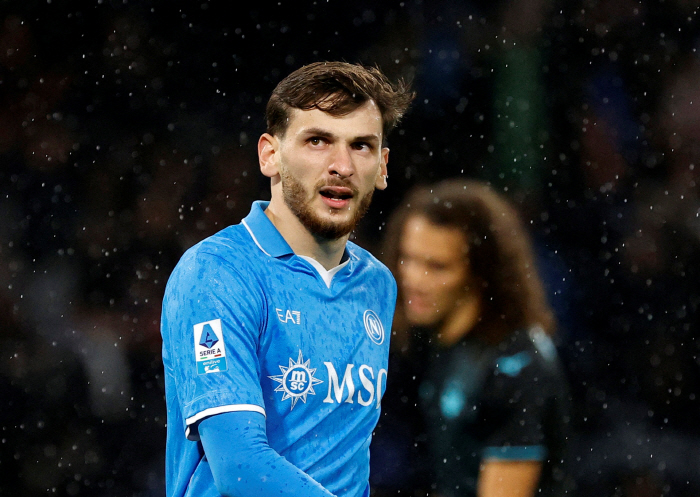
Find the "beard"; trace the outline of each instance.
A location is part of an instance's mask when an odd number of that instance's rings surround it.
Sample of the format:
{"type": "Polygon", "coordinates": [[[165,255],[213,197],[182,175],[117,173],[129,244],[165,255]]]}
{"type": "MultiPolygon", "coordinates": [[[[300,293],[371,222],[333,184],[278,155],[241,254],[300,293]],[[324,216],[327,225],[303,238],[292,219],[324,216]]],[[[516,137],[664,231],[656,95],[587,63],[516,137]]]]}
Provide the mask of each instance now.
{"type": "MultiPolygon", "coordinates": [[[[283,194],[285,203],[310,233],[320,238],[328,240],[336,240],[352,232],[369,208],[373,194],[373,188],[360,199],[359,204],[350,218],[345,220],[335,220],[331,218],[340,215],[340,211],[329,208],[331,219],[325,219],[317,215],[311,204],[314,198],[314,194],[307,191],[303,185],[292,175],[282,168],[280,172],[283,194]]],[[[334,178],[327,182],[320,182],[314,186],[314,193],[324,186],[339,186],[352,188],[353,198],[357,198],[358,190],[342,180],[334,178]]]]}

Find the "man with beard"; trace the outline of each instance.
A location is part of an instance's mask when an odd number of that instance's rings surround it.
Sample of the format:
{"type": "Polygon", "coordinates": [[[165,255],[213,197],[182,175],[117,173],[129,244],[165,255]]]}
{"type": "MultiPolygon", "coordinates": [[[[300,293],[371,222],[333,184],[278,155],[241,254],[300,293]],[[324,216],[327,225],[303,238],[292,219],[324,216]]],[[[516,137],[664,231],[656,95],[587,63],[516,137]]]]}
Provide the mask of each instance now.
{"type": "Polygon", "coordinates": [[[374,190],[387,188],[387,133],[397,125],[414,96],[403,82],[392,84],[378,69],[337,62],[321,62],[302,67],[280,82],[273,92],[266,108],[267,130],[259,139],[258,151],[261,173],[271,179],[271,201],[255,201],[248,217],[188,249],[174,270],[165,291],[161,323],[168,417],[166,460],[166,492],[169,497],[230,495],[285,496],[368,496],[369,446],[386,383],[389,338],[396,297],[396,284],[390,272],[367,252],[347,239],[369,205],[374,190]]]}

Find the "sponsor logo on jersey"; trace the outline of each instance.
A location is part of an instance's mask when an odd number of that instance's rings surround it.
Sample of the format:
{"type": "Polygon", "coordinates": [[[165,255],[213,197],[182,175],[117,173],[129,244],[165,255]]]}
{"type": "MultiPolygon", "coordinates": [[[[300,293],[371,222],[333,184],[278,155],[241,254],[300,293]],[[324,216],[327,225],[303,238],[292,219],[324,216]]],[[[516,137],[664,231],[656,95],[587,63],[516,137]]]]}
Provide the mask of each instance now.
{"type": "Polygon", "coordinates": [[[525,367],[531,363],[532,359],[526,351],[522,351],[511,356],[503,356],[498,358],[496,366],[500,372],[512,377],[518,376],[525,367]]]}
{"type": "Polygon", "coordinates": [[[339,380],[338,374],[332,363],[328,362],[324,362],[328,372],[328,393],[323,403],[339,403],[343,402],[352,404],[356,400],[361,406],[368,406],[375,402],[375,408],[379,408],[382,395],[382,386],[386,383],[387,371],[381,367],[375,376],[373,368],[365,364],[360,365],[357,371],[362,388],[357,390],[357,394],[355,397],[355,384],[352,373],[355,364],[347,364],[345,370],[342,380],[339,380]],[[342,395],[348,390],[344,400],[342,395]]]}
{"type": "Polygon", "coordinates": [[[286,323],[290,322],[294,324],[300,324],[300,311],[288,310],[285,311],[279,308],[275,309],[278,318],[282,323],[286,323]]]}
{"type": "Polygon", "coordinates": [[[366,310],[363,316],[364,326],[369,337],[375,344],[380,345],[383,343],[385,336],[384,328],[378,315],[373,310],[366,310]]]}
{"type": "Polygon", "coordinates": [[[291,399],[291,403],[290,410],[293,409],[299,400],[305,403],[308,395],[316,395],[313,386],[323,381],[314,377],[316,369],[310,367],[310,360],[304,361],[302,352],[300,349],[297,362],[290,358],[288,367],[279,365],[282,375],[269,376],[269,378],[279,383],[275,390],[277,392],[283,392],[282,401],[291,399]]]}
{"type": "MultiPolygon", "coordinates": [[[[382,368],[375,373],[374,369],[364,363],[357,368],[355,364],[346,364],[341,380],[335,366],[330,362],[324,362],[328,375],[328,388],[324,403],[357,403],[363,406],[373,405],[378,409],[380,405],[383,389],[386,383],[387,371],[382,368]]],[[[318,369],[310,367],[310,360],[304,361],[301,349],[297,361],[289,358],[289,366],[279,366],[282,374],[268,377],[280,384],[275,388],[275,392],[282,392],[282,401],[291,399],[290,411],[300,400],[306,404],[308,395],[315,395],[314,385],[320,384],[324,381],[314,377],[318,369]]]]}
{"type": "Polygon", "coordinates": [[[444,389],[440,397],[440,408],[444,417],[448,419],[454,419],[461,413],[466,403],[466,399],[463,386],[457,380],[451,380],[444,389]]]}
{"type": "Polygon", "coordinates": [[[227,371],[226,353],[220,318],[213,320],[200,323],[194,325],[194,337],[195,355],[198,374],[205,374],[227,371]]]}

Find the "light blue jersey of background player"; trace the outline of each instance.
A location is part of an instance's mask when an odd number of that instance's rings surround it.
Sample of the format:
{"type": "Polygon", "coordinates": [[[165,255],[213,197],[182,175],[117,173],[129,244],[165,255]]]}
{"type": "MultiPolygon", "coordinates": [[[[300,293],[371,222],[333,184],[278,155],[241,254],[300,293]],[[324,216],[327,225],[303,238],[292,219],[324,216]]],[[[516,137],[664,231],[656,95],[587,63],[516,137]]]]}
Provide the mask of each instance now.
{"type": "Polygon", "coordinates": [[[266,203],[256,202],[242,223],[226,229],[188,250],[169,279],[163,306],[162,326],[168,418],[166,474],[169,495],[218,495],[198,438],[197,421],[211,415],[233,411],[250,411],[266,415],[267,438],[271,447],[334,494],[352,496],[368,494],[369,442],[380,413],[380,400],[385,388],[389,339],[397,287],[389,271],[367,252],[349,241],[343,262],[330,274],[312,260],[297,256],[263,212],[266,203]]]}

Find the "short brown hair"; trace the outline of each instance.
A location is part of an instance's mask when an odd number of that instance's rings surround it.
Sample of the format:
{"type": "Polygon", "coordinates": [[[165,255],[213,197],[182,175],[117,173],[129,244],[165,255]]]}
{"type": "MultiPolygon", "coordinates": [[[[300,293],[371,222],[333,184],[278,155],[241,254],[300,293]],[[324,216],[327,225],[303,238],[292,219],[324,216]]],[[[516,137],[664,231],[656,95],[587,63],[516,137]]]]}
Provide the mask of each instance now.
{"type": "MultiPolygon", "coordinates": [[[[530,237],[514,207],[487,184],[476,180],[448,179],[434,185],[415,187],[392,214],[389,222],[382,252],[382,259],[398,278],[399,253],[398,244],[408,217],[419,214],[438,226],[457,228],[463,233],[468,244],[469,264],[470,271],[481,287],[483,307],[480,323],[469,335],[489,343],[498,343],[512,332],[538,326],[550,334],[554,333],[555,319],[546,297],[542,281],[537,269],[530,237]]],[[[406,333],[400,298],[397,303],[397,333],[406,333]]]]}
{"type": "Polygon", "coordinates": [[[342,62],[316,62],[297,69],[281,81],[273,91],[266,108],[267,132],[273,135],[284,135],[288,125],[289,112],[291,108],[303,110],[317,109],[335,116],[348,114],[368,101],[373,100],[378,106],[382,119],[384,139],[398,123],[408,108],[415,95],[409,89],[409,85],[402,80],[394,84],[377,68],[342,62]]]}

